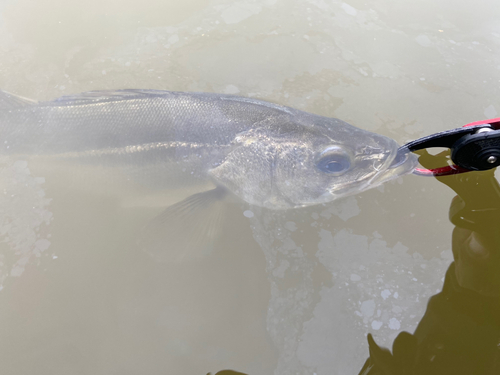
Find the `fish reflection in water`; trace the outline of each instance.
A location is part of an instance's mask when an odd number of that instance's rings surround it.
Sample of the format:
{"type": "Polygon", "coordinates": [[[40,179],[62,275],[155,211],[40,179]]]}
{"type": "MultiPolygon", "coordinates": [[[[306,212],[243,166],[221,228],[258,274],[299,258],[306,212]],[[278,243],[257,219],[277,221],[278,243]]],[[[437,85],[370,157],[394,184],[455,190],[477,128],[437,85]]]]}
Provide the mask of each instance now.
{"type": "MultiPolygon", "coordinates": [[[[488,375],[500,374],[500,233],[498,229],[500,220],[500,187],[492,170],[438,178],[438,180],[453,189],[458,195],[453,199],[450,209],[450,219],[455,226],[452,236],[452,248],[454,261],[447,270],[442,291],[430,298],[426,312],[414,333],[402,332],[394,340],[392,353],[378,346],[372,336],[368,335],[370,356],[359,375],[394,375],[398,374],[425,375],[469,374],[488,375]]],[[[433,157],[425,152],[419,161],[427,168],[434,168],[446,161],[445,153],[433,157]]]]}
{"type": "Polygon", "coordinates": [[[145,227],[140,244],[159,260],[178,260],[197,257],[208,250],[217,233],[224,206],[221,202],[228,194],[237,197],[248,204],[274,210],[281,210],[316,205],[361,192],[412,171],[417,163],[413,154],[404,161],[396,160],[398,144],[392,139],[357,128],[337,119],[324,117],[263,101],[221,94],[172,92],[151,90],[122,90],[111,92],[90,92],[45,102],[37,102],[0,91],[1,154],[42,156],[111,168],[152,189],[163,190],[177,188],[200,187],[199,192],[168,208],[145,227]]]}

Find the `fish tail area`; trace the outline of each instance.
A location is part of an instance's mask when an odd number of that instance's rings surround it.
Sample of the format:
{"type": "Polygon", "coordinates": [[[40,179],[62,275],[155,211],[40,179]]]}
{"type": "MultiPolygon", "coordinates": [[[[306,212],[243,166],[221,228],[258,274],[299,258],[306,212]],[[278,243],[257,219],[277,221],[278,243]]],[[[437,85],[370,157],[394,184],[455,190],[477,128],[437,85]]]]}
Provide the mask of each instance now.
{"type": "Polygon", "coordinates": [[[139,246],[145,251],[151,255],[155,261],[168,263],[177,263],[200,260],[212,252],[215,240],[220,236],[223,215],[226,209],[226,204],[222,201],[227,192],[224,188],[218,187],[212,190],[192,195],[184,200],[167,208],[158,216],[154,218],[143,228],[139,242],[139,246]]]}
{"type": "Polygon", "coordinates": [[[0,110],[10,110],[35,105],[37,104],[37,101],[32,100],[21,96],[9,93],[5,91],[0,90],[0,110]]]}
{"type": "Polygon", "coordinates": [[[19,153],[28,153],[39,145],[41,141],[39,137],[41,130],[36,121],[36,111],[32,111],[39,102],[0,90],[0,124],[1,128],[0,137],[0,155],[19,153]]]}

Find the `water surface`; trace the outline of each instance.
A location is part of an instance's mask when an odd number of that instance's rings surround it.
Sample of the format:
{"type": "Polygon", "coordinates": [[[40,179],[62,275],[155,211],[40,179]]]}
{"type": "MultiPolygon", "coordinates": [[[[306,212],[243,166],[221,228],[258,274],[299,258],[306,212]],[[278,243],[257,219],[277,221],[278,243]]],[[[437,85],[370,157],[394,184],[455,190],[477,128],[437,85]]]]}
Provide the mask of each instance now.
{"type": "MultiPolygon", "coordinates": [[[[224,219],[225,235],[219,239],[213,254],[200,262],[172,265],[156,263],[135,245],[135,239],[144,223],[187,192],[171,191],[160,194],[106,175],[81,169],[12,158],[0,162],[0,233],[1,237],[0,360],[5,374],[204,374],[230,368],[250,374],[357,374],[368,356],[367,333],[371,332],[379,345],[390,347],[401,330],[413,332],[423,315],[429,298],[442,288],[446,271],[453,258],[448,208],[454,193],[436,180],[409,175],[378,188],[328,205],[284,212],[251,209],[254,216],[242,213],[249,208],[232,204],[224,219]]],[[[263,0],[113,1],[8,0],[0,3],[0,88],[39,101],[84,91],[130,88],[218,92],[258,98],[343,120],[361,128],[389,136],[401,142],[475,121],[499,116],[498,88],[500,79],[500,10],[494,1],[465,4],[448,1],[391,2],[263,0]]]]}

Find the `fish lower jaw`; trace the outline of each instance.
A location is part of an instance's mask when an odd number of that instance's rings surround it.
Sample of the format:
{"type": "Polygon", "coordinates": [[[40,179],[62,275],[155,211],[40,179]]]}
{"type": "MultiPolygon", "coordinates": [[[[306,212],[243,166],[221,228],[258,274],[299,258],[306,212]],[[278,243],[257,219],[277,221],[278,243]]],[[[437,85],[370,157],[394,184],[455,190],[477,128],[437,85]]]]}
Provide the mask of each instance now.
{"type": "Polygon", "coordinates": [[[416,168],[418,164],[418,160],[415,156],[411,156],[406,162],[395,168],[387,169],[379,173],[372,177],[368,183],[369,188],[380,186],[379,185],[402,176],[412,173],[415,168],[416,168]]]}

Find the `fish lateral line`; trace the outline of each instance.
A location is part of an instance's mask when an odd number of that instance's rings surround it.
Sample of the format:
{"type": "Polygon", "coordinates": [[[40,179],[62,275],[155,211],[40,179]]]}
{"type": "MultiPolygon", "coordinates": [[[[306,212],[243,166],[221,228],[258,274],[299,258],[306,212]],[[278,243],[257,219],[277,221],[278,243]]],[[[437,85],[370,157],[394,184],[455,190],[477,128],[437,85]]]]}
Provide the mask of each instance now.
{"type": "Polygon", "coordinates": [[[174,149],[178,150],[183,149],[205,149],[210,147],[214,147],[214,145],[199,143],[175,141],[173,142],[156,142],[144,144],[124,146],[125,147],[107,148],[103,149],[61,153],[55,154],[55,156],[67,158],[94,157],[134,154],[143,152],[174,149]]]}

